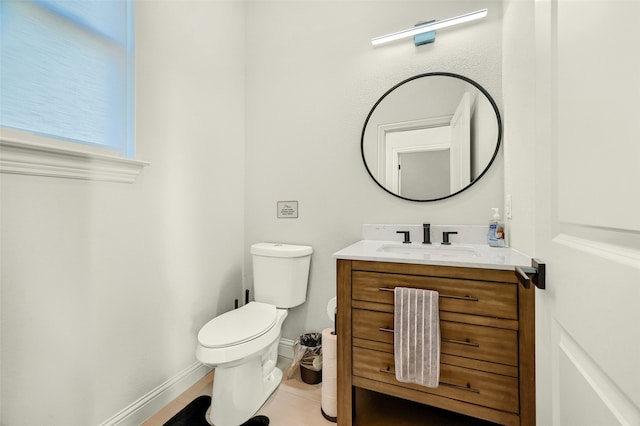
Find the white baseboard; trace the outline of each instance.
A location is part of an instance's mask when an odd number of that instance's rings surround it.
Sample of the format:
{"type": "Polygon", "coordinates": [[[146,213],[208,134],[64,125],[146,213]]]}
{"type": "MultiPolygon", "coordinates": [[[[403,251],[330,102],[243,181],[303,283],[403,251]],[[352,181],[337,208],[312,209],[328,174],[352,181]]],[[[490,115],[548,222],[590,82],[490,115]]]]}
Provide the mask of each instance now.
{"type": "MultiPolygon", "coordinates": [[[[100,426],[138,426],[144,421],[156,413],[207,374],[211,369],[197,361],[184,370],[168,380],[99,425],[100,426]]],[[[294,340],[281,338],[278,347],[278,356],[293,360],[293,352],[294,340]]]]}
{"type": "Polygon", "coordinates": [[[278,355],[281,357],[287,358],[291,360],[293,359],[293,354],[294,340],[283,338],[281,338],[279,342],[278,349],[278,355]]]}
{"type": "Polygon", "coordinates": [[[211,369],[197,361],[173,377],[166,381],[119,412],[99,425],[100,426],[138,426],[144,421],[156,413],[207,374],[211,369]]]}

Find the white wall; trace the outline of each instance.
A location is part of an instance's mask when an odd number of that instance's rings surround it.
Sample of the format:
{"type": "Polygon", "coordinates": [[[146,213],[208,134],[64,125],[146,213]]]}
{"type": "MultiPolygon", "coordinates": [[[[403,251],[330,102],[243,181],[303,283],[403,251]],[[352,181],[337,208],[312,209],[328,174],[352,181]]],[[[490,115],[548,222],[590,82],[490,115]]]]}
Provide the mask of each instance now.
{"type": "MultiPolygon", "coordinates": [[[[536,219],[534,215],[534,201],[537,197],[534,181],[537,172],[534,167],[536,161],[536,134],[539,124],[535,115],[536,95],[535,81],[540,80],[536,73],[536,23],[535,18],[536,4],[535,0],[509,0],[504,3],[503,42],[504,55],[503,62],[503,84],[505,109],[509,111],[505,121],[505,194],[512,194],[512,204],[513,218],[507,221],[507,225],[511,246],[534,257],[538,250],[536,246],[536,219]]],[[[552,357],[549,345],[538,345],[536,352],[536,408],[537,423],[543,425],[552,424],[552,394],[544,390],[552,388],[551,377],[543,373],[551,370],[552,357]]],[[[547,335],[550,326],[546,318],[548,314],[545,310],[546,301],[540,292],[536,292],[536,333],[538,342],[548,342],[551,337],[547,335]]]]}
{"type": "MultiPolygon", "coordinates": [[[[326,312],[327,301],[335,295],[335,262],[331,253],[360,239],[362,223],[385,223],[486,224],[491,216],[490,207],[503,206],[503,170],[502,153],[487,175],[469,190],[451,199],[430,203],[409,202],[390,196],[371,181],[361,161],[360,136],[363,123],[374,102],[392,86],[410,76],[431,71],[449,71],[470,77],[486,88],[501,107],[502,7],[501,2],[449,1],[402,2],[398,1],[309,1],[293,2],[261,1],[250,4],[247,13],[247,88],[246,199],[245,251],[255,241],[273,241],[308,244],[314,247],[307,304],[292,310],[284,325],[283,337],[293,339],[305,331],[316,331],[330,325],[326,312]],[[420,20],[445,18],[483,8],[489,7],[489,16],[483,20],[453,29],[438,31],[436,43],[416,48],[410,40],[375,48],[369,43],[372,37],[410,27],[420,20]],[[299,200],[299,217],[295,219],[276,219],[277,200],[299,200]]],[[[247,286],[251,287],[250,258],[246,255],[247,286]]]]}
{"type": "Polygon", "coordinates": [[[534,173],[533,164],[535,141],[535,119],[534,112],[535,88],[535,53],[534,2],[530,0],[509,0],[504,3],[503,44],[504,57],[503,64],[503,79],[504,103],[506,111],[504,129],[505,194],[512,194],[512,219],[507,221],[508,233],[511,246],[525,253],[534,254],[534,235],[533,201],[535,197],[533,182],[534,173]]]}
{"type": "Polygon", "coordinates": [[[152,162],[132,185],[1,174],[1,247],[2,425],[96,426],[195,362],[196,332],[212,317],[233,307],[233,298],[241,296],[244,236],[243,164],[244,160],[244,5],[240,2],[137,2],[136,19],[137,54],[136,61],[136,139],[139,158],[152,162]]]}

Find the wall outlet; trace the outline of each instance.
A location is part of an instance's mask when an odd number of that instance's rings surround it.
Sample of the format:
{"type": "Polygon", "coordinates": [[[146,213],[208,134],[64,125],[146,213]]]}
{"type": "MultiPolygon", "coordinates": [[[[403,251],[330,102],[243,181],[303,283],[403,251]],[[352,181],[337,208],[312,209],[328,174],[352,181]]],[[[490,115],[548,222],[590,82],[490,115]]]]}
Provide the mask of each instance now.
{"type": "Polygon", "coordinates": [[[513,195],[509,194],[505,196],[505,218],[508,219],[512,219],[512,196],[513,195]]]}

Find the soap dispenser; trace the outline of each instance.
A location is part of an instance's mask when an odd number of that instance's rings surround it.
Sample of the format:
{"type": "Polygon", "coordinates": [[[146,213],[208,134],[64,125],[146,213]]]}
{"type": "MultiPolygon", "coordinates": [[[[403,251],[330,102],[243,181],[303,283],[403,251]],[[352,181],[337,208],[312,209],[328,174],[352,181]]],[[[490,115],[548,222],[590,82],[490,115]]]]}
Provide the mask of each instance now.
{"type": "Polygon", "coordinates": [[[493,218],[491,220],[489,226],[488,242],[489,246],[494,247],[505,247],[505,226],[500,217],[499,212],[499,208],[491,208],[494,212],[493,218]]]}

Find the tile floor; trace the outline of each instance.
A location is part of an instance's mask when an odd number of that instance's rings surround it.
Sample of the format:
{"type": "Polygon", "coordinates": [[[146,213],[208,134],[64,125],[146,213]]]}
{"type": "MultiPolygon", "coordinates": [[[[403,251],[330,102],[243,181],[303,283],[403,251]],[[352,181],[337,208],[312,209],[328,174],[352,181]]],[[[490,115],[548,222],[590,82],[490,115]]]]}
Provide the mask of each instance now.
{"type": "MultiPolygon", "coordinates": [[[[407,401],[359,389],[356,395],[357,416],[355,426],[489,426],[493,424],[407,401]]],[[[335,424],[325,419],[321,413],[321,384],[311,385],[302,382],[297,371],[291,379],[284,379],[278,388],[265,403],[258,413],[269,417],[271,426],[330,426],[335,424]]],[[[200,395],[211,395],[211,389],[214,378],[213,371],[206,376],[153,416],[144,422],[141,426],[161,426],[187,404],[200,395]]],[[[277,365],[285,371],[290,361],[281,357],[277,365]]]]}

